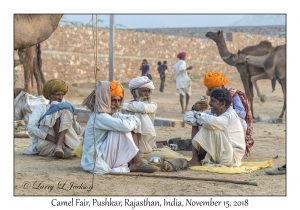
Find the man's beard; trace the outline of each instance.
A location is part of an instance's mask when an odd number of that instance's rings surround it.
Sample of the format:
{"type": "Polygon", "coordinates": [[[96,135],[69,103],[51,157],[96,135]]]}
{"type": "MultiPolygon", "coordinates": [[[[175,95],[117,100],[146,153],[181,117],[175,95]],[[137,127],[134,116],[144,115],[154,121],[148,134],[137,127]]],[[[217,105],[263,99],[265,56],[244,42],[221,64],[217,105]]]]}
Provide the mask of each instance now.
{"type": "Polygon", "coordinates": [[[135,100],[137,101],[144,102],[149,102],[150,104],[151,100],[150,96],[143,96],[143,97],[139,95],[138,90],[136,90],[136,92],[135,92],[137,97],[136,98],[135,100]]]}
{"type": "Polygon", "coordinates": [[[114,113],[118,112],[121,108],[121,106],[116,106],[112,105],[111,107],[112,113],[114,113]]]}

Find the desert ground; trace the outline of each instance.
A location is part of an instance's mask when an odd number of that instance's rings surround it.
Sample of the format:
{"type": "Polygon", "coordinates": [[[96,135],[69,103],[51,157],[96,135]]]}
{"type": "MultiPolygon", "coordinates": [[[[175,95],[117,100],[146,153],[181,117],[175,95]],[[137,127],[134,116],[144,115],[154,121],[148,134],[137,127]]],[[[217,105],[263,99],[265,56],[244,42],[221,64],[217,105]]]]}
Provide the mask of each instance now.
{"type": "MultiPolygon", "coordinates": [[[[161,175],[195,177],[244,181],[256,181],[259,186],[210,181],[188,180],[134,176],[94,175],[93,190],[87,191],[92,184],[93,175],[82,170],[79,158],[61,159],[21,154],[31,143],[31,138],[14,138],[14,196],[20,196],[27,195],[70,196],[165,196],[286,196],[286,175],[269,175],[262,169],[246,174],[221,174],[209,172],[191,170],[174,172],[156,172],[155,174],[161,175]]],[[[276,123],[272,120],[280,115],[283,104],[283,95],[279,83],[276,84],[276,90],[271,93],[271,80],[262,80],[257,83],[267,98],[267,102],[261,103],[255,93],[254,112],[255,117],[260,116],[264,121],[254,122],[254,144],[252,148],[250,157],[243,159],[243,162],[258,162],[272,160],[275,168],[286,163],[286,123],[276,123]]],[[[156,78],[152,79],[156,88],[151,99],[158,104],[157,117],[176,119],[181,120],[183,116],[179,102],[179,97],[175,89],[175,81],[173,77],[168,77],[166,83],[164,93],[159,92],[160,79],[156,78]]],[[[169,127],[155,126],[157,133],[157,140],[166,140],[176,137],[184,139],[190,138],[191,128],[188,124],[183,127],[169,127]]],[[[82,108],[80,104],[88,93],[92,92],[93,84],[70,84],[70,91],[65,97],[66,101],[71,102],[75,107],[82,108]]],[[[202,82],[203,78],[193,79],[192,88],[192,95],[189,106],[192,106],[206,90],[202,82]]],[[[227,87],[233,87],[244,90],[238,74],[236,78],[228,81],[227,87]]],[[[131,99],[127,85],[124,83],[125,93],[125,100],[131,99]]],[[[187,156],[191,156],[191,151],[177,151],[187,156]]],[[[22,86],[19,82],[15,86],[22,86]]],[[[83,128],[86,126],[81,124],[83,128]]]]}

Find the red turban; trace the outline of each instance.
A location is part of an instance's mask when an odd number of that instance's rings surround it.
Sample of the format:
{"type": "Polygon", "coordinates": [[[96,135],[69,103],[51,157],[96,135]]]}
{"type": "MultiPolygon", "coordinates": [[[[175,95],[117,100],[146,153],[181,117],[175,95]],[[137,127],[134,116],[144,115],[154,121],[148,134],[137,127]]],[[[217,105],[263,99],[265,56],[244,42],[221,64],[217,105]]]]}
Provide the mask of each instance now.
{"type": "Polygon", "coordinates": [[[180,52],[177,56],[177,58],[181,58],[186,56],[186,52],[180,52]]]}
{"type": "Polygon", "coordinates": [[[227,78],[219,72],[217,71],[215,72],[209,72],[205,74],[204,81],[203,81],[205,86],[208,88],[216,87],[220,87],[225,85],[226,83],[227,85],[227,78]]]}

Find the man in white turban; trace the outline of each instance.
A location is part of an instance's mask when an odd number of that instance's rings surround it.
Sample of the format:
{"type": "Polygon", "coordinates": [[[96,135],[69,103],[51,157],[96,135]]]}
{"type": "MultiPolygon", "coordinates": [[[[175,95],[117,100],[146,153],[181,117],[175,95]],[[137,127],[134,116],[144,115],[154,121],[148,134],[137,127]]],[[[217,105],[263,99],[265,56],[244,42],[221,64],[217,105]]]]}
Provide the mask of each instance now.
{"type": "Polygon", "coordinates": [[[135,115],[140,119],[141,123],[141,131],[138,135],[139,151],[142,153],[149,153],[156,149],[156,139],[155,141],[156,134],[154,126],[154,121],[157,108],[157,103],[151,102],[150,97],[151,94],[155,88],[152,81],[148,77],[144,76],[139,76],[129,81],[129,87],[130,91],[133,96],[134,100],[130,101],[125,101],[122,107],[122,113],[131,114],[135,115]]]}

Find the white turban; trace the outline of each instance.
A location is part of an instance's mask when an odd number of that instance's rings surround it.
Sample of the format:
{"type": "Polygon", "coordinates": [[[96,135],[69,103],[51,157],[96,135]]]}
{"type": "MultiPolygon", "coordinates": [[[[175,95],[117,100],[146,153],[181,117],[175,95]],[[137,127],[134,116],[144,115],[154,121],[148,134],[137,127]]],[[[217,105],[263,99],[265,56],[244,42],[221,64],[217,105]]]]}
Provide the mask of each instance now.
{"type": "Polygon", "coordinates": [[[136,89],[144,87],[149,88],[151,92],[155,89],[155,88],[152,81],[146,76],[139,76],[135,78],[130,81],[128,87],[129,85],[129,87],[131,94],[133,90],[136,89]]]}

